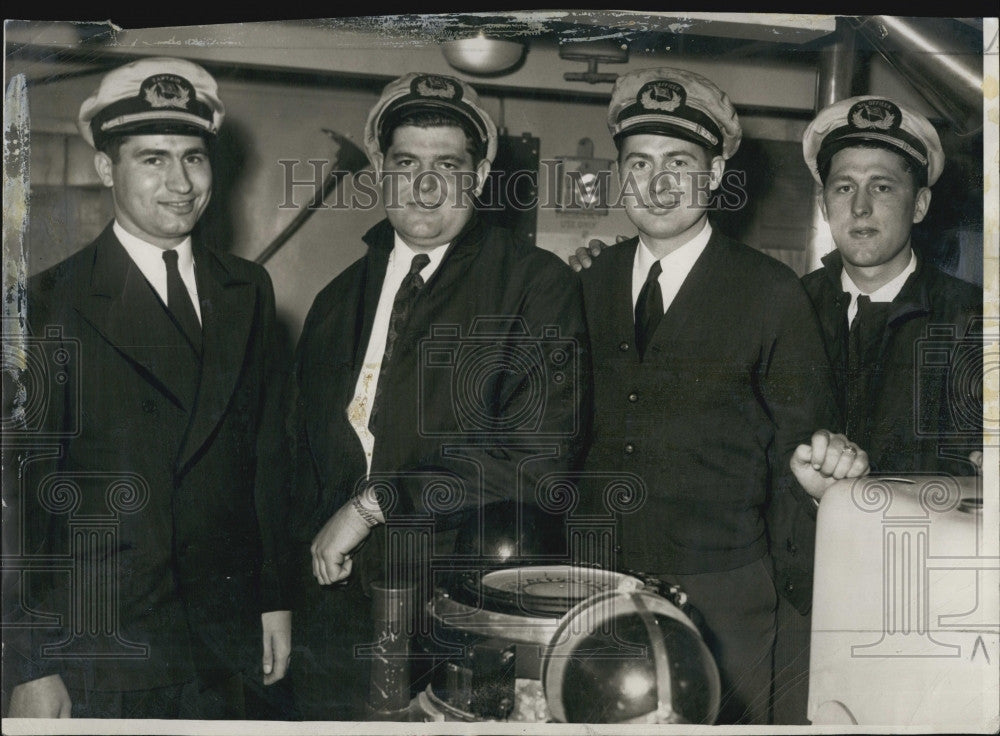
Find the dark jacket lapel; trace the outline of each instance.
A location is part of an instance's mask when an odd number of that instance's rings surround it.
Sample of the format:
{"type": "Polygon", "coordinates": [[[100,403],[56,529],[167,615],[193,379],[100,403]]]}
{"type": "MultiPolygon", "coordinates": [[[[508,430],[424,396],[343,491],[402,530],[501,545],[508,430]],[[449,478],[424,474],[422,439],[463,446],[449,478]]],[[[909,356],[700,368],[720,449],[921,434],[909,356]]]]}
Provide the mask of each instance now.
{"type": "MultiPolygon", "coordinates": [[[[431,296],[436,289],[450,293],[451,284],[465,279],[467,274],[465,265],[477,255],[485,233],[485,225],[477,214],[473,213],[471,218],[451,242],[439,266],[418,295],[408,324],[412,327],[424,325],[429,318],[432,302],[431,296]]],[[[355,380],[366,351],[386,272],[389,256],[395,244],[394,230],[388,220],[383,220],[368,231],[363,239],[369,246],[365,288],[363,321],[355,351],[355,380]]]]}
{"type": "MultiPolygon", "coordinates": [[[[929,314],[931,310],[931,301],[927,289],[927,281],[923,274],[926,267],[921,257],[917,255],[916,269],[907,279],[899,293],[892,302],[887,317],[887,328],[884,332],[879,354],[884,354],[894,331],[907,320],[929,314]]],[[[841,276],[843,269],[843,260],[840,253],[835,250],[822,257],[823,267],[833,294],[842,294],[841,276]]],[[[841,302],[837,302],[838,307],[842,306],[843,314],[836,314],[837,322],[832,324],[821,315],[822,326],[828,341],[834,335],[847,336],[846,311],[849,298],[845,293],[841,302]]]]}
{"type": "Polygon", "coordinates": [[[109,224],[96,241],[89,285],[82,288],[75,305],[78,312],[112,347],[133,364],[146,379],[176,404],[183,407],[184,385],[171,370],[165,352],[178,349],[188,349],[187,343],[175,327],[158,297],[118,240],[109,224]]]}
{"type": "Polygon", "coordinates": [[[839,252],[835,250],[822,257],[823,269],[822,274],[827,288],[821,293],[829,298],[815,304],[828,356],[833,367],[839,371],[846,365],[846,342],[848,333],[847,312],[850,302],[850,297],[843,289],[841,282],[842,261],[839,252]]]}
{"type": "Polygon", "coordinates": [[[474,213],[469,220],[448,246],[439,266],[429,279],[418,297],[412,321],[418,322],[417,314],[422,304],[426,303],[425,295],[431,294],[435,289],[450,292],[452,283],[465,281],[468,271],[467,266],[476,256],[481,248],[486,231],[485,225],[478,214],[474,213]]]}
{"type": "Polygon", "coordinates": [[[256,311],[256,291],[253,284],[232,274],[214,254],[196,244],[194,250],[203,336],[201,381],[188,433],[177,464],[182,470],[202,446],[223,417],[245,362],[248,341],[256,311]]]}
{"type": "Polygon", "coordinates": [[[657,328],[650,345],[669,343],[685,330],[692,320],[699,321],[716,296],[718,288],[718,274],[724,272],[726,267],[724,250],[727,238],[714,228],[710,239],[704,250],[695,262],[657,328]]]}
{"type": "Polygon", "coordinates": [[[360,300],[355,331],[355,341],[353,353],[352,374],[355,383],[364,360],[380,298],[382,285],[386,274],[389,256],[394,244],[393,230],[387,219],[383,220],[371,228],[363,237],[364,242],[369,246],[364,269],[361,275],[362,281],[359,294],[360,300]]]}

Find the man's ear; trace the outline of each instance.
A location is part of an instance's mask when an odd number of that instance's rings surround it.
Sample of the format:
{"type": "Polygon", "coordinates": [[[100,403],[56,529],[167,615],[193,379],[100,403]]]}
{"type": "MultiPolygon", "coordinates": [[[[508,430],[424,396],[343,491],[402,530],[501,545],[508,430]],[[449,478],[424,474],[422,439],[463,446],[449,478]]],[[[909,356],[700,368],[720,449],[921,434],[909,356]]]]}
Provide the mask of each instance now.
{"type": "Polygon", "coordinates": [[[710,164],[710,190],[714,191],[720,186],[722,178],[726,165],[725,159],[721,156],[714,156],[710,164]]]}
{"type": "Polygon", "coordinates": [[[925,217],[929,209],[932,195],[930,188],[926,187],[922,187],[916,194],[915,202],[915,206],[912,224],[920,223],[925,217]]]}
{"type": "Polygon", "coordinates": [[[475,195],[478,196],[481,194],[484,187],[491,168],[491,164],[489,160],[484,158],[476,167],[476,182],[475,195]]]}
{"type": "Polygon", "coordinates": [[[380,151],[371,154],[371,161],[373,168],[376,182],[381,179],[384,163],[384,154],[380,151]]]}
{"type": "Polygon", "coordinates": [[[110,157],[102,151],[95,152],[94,163],[95,169],[103,185],[109,188],[113,188],[113,178],[112,174],[114,165],[110,157]]]}
{"type": "Polygon", "coordinates": [[[820,211],[825,222],[829,222],[828,214],[827,209],[824,192],[821,190],[819,197],[819,203],[820,211]]]}

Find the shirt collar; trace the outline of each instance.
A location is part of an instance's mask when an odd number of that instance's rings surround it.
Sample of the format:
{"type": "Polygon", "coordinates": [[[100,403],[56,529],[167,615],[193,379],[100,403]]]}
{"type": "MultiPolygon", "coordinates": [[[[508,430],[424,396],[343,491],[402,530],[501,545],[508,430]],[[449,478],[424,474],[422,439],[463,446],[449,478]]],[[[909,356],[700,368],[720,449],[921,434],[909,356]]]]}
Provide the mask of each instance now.
{"type": "Polygon", "coordinates": [[[397,267],[407,270],[414,256],[424,252],[430,259],[429,263],[421,270],[420,275],[426,283],[436,270],[444,257],[450,243],[445,243],[430,250],[416,251],[404,242],[398,233],[394,232],[394,244],[390,256],[389,268],[393,269],[397,267]]]}
{"type": "MultiPolygon", "coordinates": [[[[917,261],[914,253],[911,248],[909,262],[901,273],[878,289],[866,295],[874,302],[891,302],[898,296],[910,274],[916,271],[917,261]]],[[[850,295],[853,304],[858,296],[865,293],[855,283],[845,269],[841,269],[841,285],[843,290],[850,295]]]]}
{"type": "Polygon", "coordinates": [[[659,260],[665,273],[669,264],[671,273],[686,275],[690,270],[707,245],[712,235],[712,229],[707,217],[704,226],[700,232],[689,241],[662,258],[657,259],[643,242],[640,234],[633,270],[642,272],[644,278],[655,261],[659,260]]]}
{"type": "MultiPolygon", "coordinates": [[[[145,266],[163,266],[163,254],[165,250],[142,239],[128,232],[115,220],[113,228],[115,234],[134,262],[145,270],[145,266]]],[[[193,255],[192,240],[190,235],[174,248],[178,255],[178,268],[182,272],[193,267],[193,255]]]]}

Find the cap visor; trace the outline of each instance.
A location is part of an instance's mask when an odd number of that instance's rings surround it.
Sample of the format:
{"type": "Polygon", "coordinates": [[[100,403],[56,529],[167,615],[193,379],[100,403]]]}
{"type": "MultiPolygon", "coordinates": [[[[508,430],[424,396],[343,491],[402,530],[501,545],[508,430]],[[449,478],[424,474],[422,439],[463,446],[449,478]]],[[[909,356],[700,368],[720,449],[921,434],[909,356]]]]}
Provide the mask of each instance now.
{"type": "Polygon", "coordinates": [[[817,168],[822,169],[824,165],[832,159],[835,154],[847,148],[859,146],[864,146],[880,148],[900,155],[918,169],[926,168],[928,164],[927,159],[921,160],[919,153],[903,142],[885,134],[871,133],[852,133],[840,137],[823,145],[817,154],[817,168]]]}
{"type": "Polygon", "coordinates": [[[691,131],[681,127],[659,122],[654,123],[650,122],[637,124],[627,128],[616,135],[615,140],[620,144],[621,140],[629,136],[639,134],[653,134],[676,138],[697,144],[712,153],[721,153],[721,145],[714,146],[706,139],[691,131]]]}

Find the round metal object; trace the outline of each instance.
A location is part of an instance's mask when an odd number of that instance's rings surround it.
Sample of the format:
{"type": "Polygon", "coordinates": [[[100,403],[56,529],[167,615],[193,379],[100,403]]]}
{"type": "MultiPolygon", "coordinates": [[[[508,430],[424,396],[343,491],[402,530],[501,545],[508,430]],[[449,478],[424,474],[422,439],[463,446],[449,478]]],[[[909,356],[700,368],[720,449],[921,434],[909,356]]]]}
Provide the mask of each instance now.
{"type": "Polygon", "coordinates": [[[672,603],[648,591],[638,590],[632,592],[612,591],[592,596],[576,606],[563,617],[543,658],[542,680],[550,713],[556,721],[584,723],[693,723],[712,724],[717,716],[720,702],[720,684],[718,670],[707,647],[693,623],[672,603]]]}

